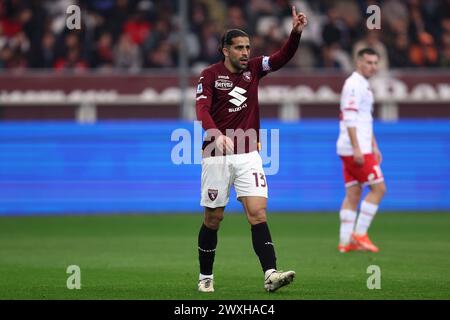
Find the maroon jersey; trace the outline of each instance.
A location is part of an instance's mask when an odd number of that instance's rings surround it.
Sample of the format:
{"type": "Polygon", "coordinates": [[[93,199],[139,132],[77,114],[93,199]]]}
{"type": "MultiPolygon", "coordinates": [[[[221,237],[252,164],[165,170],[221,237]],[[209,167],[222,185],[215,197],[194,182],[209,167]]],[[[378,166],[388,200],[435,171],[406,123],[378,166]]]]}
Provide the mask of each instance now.
{"type": "MultiPolygon", "coordinates": [[[[258,96],[258,87],[260,79],[265,76],[268,72],[277,70],[289,61],[295,53],[300,39],[300,34],[292,32],[288,40],[279,51],[270,56],[261,56],[250,59],[246,70],[238,73],[232,73],[225,66],[223,61],[209,66],[202,72],[197,86],[196,105],[197,117],[205,130],[218,129],[222,134],[227,135],[227,129],[236,131],[234,137],[235,153],[250,152],[258,149],[260,122],[258,96]],[[244,135],[237,133],[238,128],[244,131],[244,135]],[[237,141],[242,138],[246,141],[237,141]],[[238,146],[245,146],[243,149],[238,146]]],[[[203,149],[209,144],[214,140],[204,142],[203,149]]]]}

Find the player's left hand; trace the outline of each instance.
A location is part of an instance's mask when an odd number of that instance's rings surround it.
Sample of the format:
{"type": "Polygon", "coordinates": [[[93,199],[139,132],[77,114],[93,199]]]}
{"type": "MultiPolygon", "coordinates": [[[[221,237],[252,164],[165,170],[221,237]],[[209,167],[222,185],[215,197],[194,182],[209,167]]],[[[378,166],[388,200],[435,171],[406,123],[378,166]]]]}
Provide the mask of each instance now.
{"type": "Polygon", "coordinates": [[[307,24],[307,20],[306,15],[302,12],[301,12],[298,14],[297,14],[295,6],[292,6],[292,17],[293,27],[293,31],[297,33],[301,33],[303,30],[303,29],[307,24]]]}

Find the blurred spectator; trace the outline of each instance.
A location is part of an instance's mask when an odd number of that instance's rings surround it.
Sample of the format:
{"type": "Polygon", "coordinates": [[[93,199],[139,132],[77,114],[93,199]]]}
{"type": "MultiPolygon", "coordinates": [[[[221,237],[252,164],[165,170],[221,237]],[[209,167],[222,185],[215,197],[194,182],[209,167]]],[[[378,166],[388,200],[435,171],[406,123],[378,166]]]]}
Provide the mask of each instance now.
{"type": "Polygon", "coordinates": [[[246,31],[249,34],[254,34],[256,29],[256,34],[261,34],[260,30],[261,31],[266,32],[267,29],[264,25],[267,18],[272,19],[269,21],[278,21],[279,13],[276,6],[273,6],[272,1],[266,0],[250,0],[245,8],[247,13],[248,18],[249,26],[246,31]]]}
{"type": "Polygon", "coordinates": [[[343,63],[338,59],[343,57],[341,46],[343,41],[343,34],[345,27],[338,10],[334,5],[327,10],[327,19],[323,27],[322,33],[323,45],[321,52],[321,63],[318,65],[323,68],[329,68],[344,69],[343,63]]]}
{"type": "Polygon", "coordinates": [[[196,0],[192,1],[190,16],[191,17],[190,24],[190,29],[193,31],[198,34],[201,32],[202,26],[205,23],[209,16],[209,14],[207,5],[203,2],[196,0]]]}
{"type": "Polygon", "coordinates": [[[247,30],[248,28],[246,20],[243,11],[240,7],[236,6],[232,6],[228,8],[227,12],[226,27],[227,29],[231,29],[235,28],[238,29],[247,30]]]}
{"type": "Polygon", "coordinates": [[[200,38],[201,48],[197,59],[208,64],[210,64],[219,61],[222,57],[218,50],[220,41],[221,35],[218,31],[214,22],[212,21],[206,21],[201,28],[200,38]]]}
{"type": "Polygon", "coordinates": [[[338,9],[340,18],[342,22],[339,26],[341,29],[341,38],[340,45],[343,50],[350,52],[355,42],[363,36],[366,28],[364,18],[364,23],[362,23],[363,19],[356,3],[349,1],[342,1],[337,3],[337,9],[338,9]]]}
{"type": "Polygon", "coordinates": [[[441,55],[439,66],[443,68],[450,68],[450,46],[448,46],[444,48],[442,52],[442,57],[441,55]]]}
{"type": "Polygon", "coordinates": [[[406,33],[401,33],[396,35],[393,43],[388,47],[388,51],[389,59],[391,66],[397,68],[409,67],[414,66],[410,60],[409,54],[409,50],[410,46],[409,39],[406,33]]]}
{"type": "Polygon", "coordinates": [[[7,46],[3,46],[0,50],[0,65],[2,69],[8,69],[12,67],[13,67],[12,58],[13,54],[11,49],[6,45],[7,46]]]}
{"type": "Polygon", "coordinates": [[[145,66],[149,68],[172,68],[176,67],[176,62],[172,54],[170,44],[166,41],[162,41],[156,48],[148,52],[147,57],[146,64],[145,66]]]}
{"type": "Polygon", "coordinates": [[[77,73],[85,72],[88,67],[88,63],[84,60],[82,58],[80,54],[80,49],[77,47],[73,47],[67,51],[66,56],[61,58],[57,59],[54,65],[54,69],[58,71],[69,71],[77,73]]]}
{"type": "MultiPolygon", "coordinates": [[[[252,37],[251,48],[251,54],[252,56],[256,56],[267,55],[266,48],[265,49],[266,41],[265,37],[262,36],[258,34],[257,34],[252,37]]],[[[222,58],[221,54],[220,57],[221,58],[222,58]]]]}
{"type": "Polygon", "coordinates": [[[308,70],[310,71],[318,66],[318,58],[321,54],[317,51],[317,47],[309,43],[300,43],[299,48],[296,53],[292,60],[296,67],[298,67],[304,70],[308,70]]]}
{"type": "Polygon", "coordinates": [[[105,18],[104,27],[105,29],[110,31],[110,32],[113,37],[114,42],[116,42],[123,31],[123,26],[127,19],[130,15],[132,11],[131,6],[129,3],[129,0],[116,0],[116,4],[112,10],[110,16],[105,18]]]}
{"type": "MultiPolygon", "coordinates": [[[[441,40],[440,46],[441,48],[441,54],[439,64],[439,66],[445,68],[449,68],[450,66],[450,16],[445,18],[441,21],[441,26],[442,34],[440,38],[441,40]]],[[[450,8],[450,1],[448,1],[449,5],[450,8]]]]}
{"type": "Polygon", "coordinates": [[[49,31],[43,35],[38,51],[37,49],[32,52],[32,58],[33,60],[32,67],[37,68],[52,68],[55,60],[55,46],[56,40],[54,34],[49,31]]]}
{"type": "Polygon", "coordinates": [[[158,19],[155,23],[154,27],[152,29],[144,40],[143,45],[144,50],[147,51],[155,49],[159,44],[159,43],[168,39],[170,35],[172,30],[170,24],[170,22],[164,19],[158,19]]]}
{"type": "Polygon", "coordinates": [[[3,29],[1,25],[0,26],[0,50],[7,44],[8,40],[8,39],[3,33],[3,29]]]}
{"type": "Polygon", "coordinates": [[[384,13],[381,15],[383,26],[383,28],[387,28],[388,32],[396,34],[401,33],[407,32],[408,27],[409,23],[409,14],[408,9],[404,2],[399,0],[387,0],[382,6],[380,11],[384,13]]]}
{"type": "Polygon", "coordinates": [[[114,58],[112,45],[113,39],[112,35],[108,32],[103,32],[100,36],[96,43],[95,49],[94,49],[92,61],[91,65],[96,68],[109,69],[113,68],[114,62],[114,58]]]}
{"type": "Polygon", "coordinates": [[[423,67],[430,67],[437,66],[439,57],[437,47],[436,49],[435,43],[433,37],[429,33],[425,32],[421,32],[418,36],[418,42],[413,44],[410,49],[409,57],[411,61],[414,66],[423,67]]]}
{"type": "Polygon", "coordinates": [[[335,43],[340,42],[342,37],[340,24],[338,12],[336,8],[332,6],[327,12],[327,21],[323,27],[322,34],[323,41],[325,46],[329,46],[335,43]]]}
{"type": "Polygon", "coordinates": [[[333,43],[332,45],[323,47],[322,54],[323,63],[320,66],[324,68],[332,68],[341,70],[347,72],[352,72],[353,66],[350,56],[340,47],[339,43],[333,43]]]}
{"type": "Polygon", "coordinates": [[[132,72],[136,72],[140,70],[142,66],[142,55],[139,46],[133,42],[128,34],[125,33],[120,36],[120,38],[118,42],[114,49],[114,66],[119,69],[123,70],[127,70],[132,72]]]}
{"type": "Polygon", "coordinates": [[[137,45],[141,45],[148,36],[150,32],[152,26],[149,21],[147,21],[146,17],[146,13],[150,10],[150,6],[149,2],[145,1],[141,1],[138,10],[133,14],[131,16],[129,20],[124,23],[123,29],[124,33],[129,35],[130,39],[137,45]]]}

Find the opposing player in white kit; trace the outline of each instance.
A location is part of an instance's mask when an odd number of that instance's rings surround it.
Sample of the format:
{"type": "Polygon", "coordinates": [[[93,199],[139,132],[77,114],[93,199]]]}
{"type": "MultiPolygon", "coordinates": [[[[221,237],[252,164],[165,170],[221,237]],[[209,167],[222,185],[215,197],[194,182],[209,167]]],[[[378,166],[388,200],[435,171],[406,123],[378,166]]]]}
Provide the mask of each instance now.
{"type": "Polygon", "coordinates": [[[373,130],[373,119],[372,115],[374,99],[368,80],[376,73],[379,56],[373,49],[367,48],[361,50],[357,53],[356,70],[345,82],[342,92],[341,99],[340,134],[337,143],[337,153],[342,158],[346,191],[346,195],[342,204],[340,212],[340,242],[337,249],[341,252],[348,252],[354,250],[377,252],[380,250],[369,239],[367,232],[376,213],[380,202],[386,192],[386,188],[380,166],[382,160],[382,156],[377,144],[373,130]],[[358,217],[357,212],[363,188],[366,184],[371,189],[361,204],[358,217]]]}
{"type": "Polygon", "coordinates": [[[224,56],[223,60],[206,68],[201,74],[197,88],[196,106],[197,116],[208,136],[203,145],[201,205],[205,208],[204,219],[198,237],[198,247],[200,270],[198,288],[199,292],[213,292],[213,266],[217,241],[217,232],[224,215],[224,211],[229,199],[230,186],[234,185],[238,199],[242,202],[248,221],[251,226],[253,248],[259,259],[264,275],[264,287],[267,291],[272,292],[293,281],[295,272],[291,271],[284,272],[277,270],[274,247],[266,220],[267,193],[267,183],[262,165],[262,160],[259,154],[259,132],[260,126],[258,96],[258,81],[267,74],[280,68],[290,60],[297,50],[303,28],[307,22],[304,13],[297,14],[294,6],[292,12],[293,27],[289,38],[280,50],[269,56],[261,56],[250,59],[250,43],[248,35],[243,30],[233,29],[226,31],[222,38],[220,51],[224,56]]]}

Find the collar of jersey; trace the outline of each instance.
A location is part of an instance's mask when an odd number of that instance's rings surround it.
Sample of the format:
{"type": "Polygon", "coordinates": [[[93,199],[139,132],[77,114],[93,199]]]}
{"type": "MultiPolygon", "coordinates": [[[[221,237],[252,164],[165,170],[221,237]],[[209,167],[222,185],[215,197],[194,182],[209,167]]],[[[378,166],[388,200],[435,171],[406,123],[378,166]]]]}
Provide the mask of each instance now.
{"type": "Polygon", "coordinates": [[[363,75],[362,76],[359,72],[355,71],[352,73],[356,74],[357,77],[366,84],[369,85],[368,79],[366,79],[363,75]]]}

